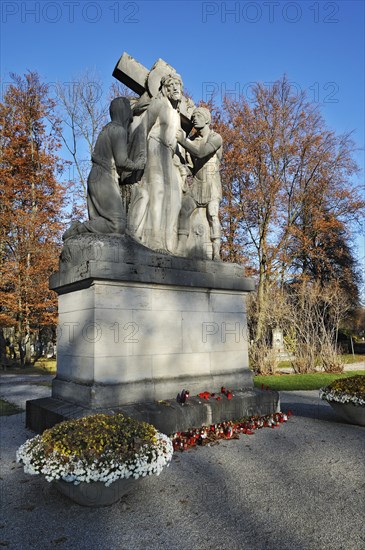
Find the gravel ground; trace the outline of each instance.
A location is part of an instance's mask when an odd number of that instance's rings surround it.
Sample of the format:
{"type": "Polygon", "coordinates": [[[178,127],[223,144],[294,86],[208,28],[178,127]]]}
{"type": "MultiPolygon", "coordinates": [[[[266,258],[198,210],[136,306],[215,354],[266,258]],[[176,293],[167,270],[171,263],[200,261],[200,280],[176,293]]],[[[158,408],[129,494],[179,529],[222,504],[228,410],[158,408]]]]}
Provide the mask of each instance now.
{"type": "MultiPolygon", "coordinates": [[[[292,409],[295,415],[277,429],[264,429],[235,440],[174,455],[172,463],[159,477],[146,478],[136,485],[136,490],[111,507],[95,509],[78,506],[57,492],[54,486],[38,476],[25,475],[21,466],[15,463],[16,448],[34,434],[25,428],[25,413],[0,418],[2,455],[0,484],[2,511],[0,522],[0,546],[12,549],[84,549],[113,550],[176,549],[319,550],[362,550],[365,546],[364,517],[365,510],[364,489],[364,474],[365,428],[346,424],[339,421],[328,404],[319,400],[317,391],[301,392],[281,392],[282,411],[292,409]]],[[[33,384],[46,381],[34,379],[29,384],[19,379],[0,384],[0,394],[21,407],[26,399],[49,395],[50,388],[33,384]]]]}

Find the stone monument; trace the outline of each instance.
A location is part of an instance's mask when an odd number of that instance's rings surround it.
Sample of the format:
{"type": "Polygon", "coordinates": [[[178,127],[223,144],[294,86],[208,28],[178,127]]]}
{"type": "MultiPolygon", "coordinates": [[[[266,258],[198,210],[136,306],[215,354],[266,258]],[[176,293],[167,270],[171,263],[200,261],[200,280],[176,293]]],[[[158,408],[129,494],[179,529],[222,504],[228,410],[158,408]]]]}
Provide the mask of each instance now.
{"type": "Polygon", "coordinates": [[[171,66],[159,59],[150,71],[124,53],[112,74],[138,94],[139,98],[131,105],[126,98],[113,99],[110,109],[111,121],[100,133],[93,153],[87,198],[89,221],[74,224],[66,231],[58,271],[50,279],[50,288],[59,294],[59,309],[57,360],[57,374],[52,384],[52,398],[29,401],[27,405],[27,425],[38,432],[62,419],[98,411],[121,410],[135,417],[151,422],[167,433],[212,421],[216,422],[255,413],[266,414],[278,410],[278,396],[273,392],[254,391],[248,360],[246,314],[246,295],[255,288],[253,280],[246,278],[242,266],[220,262],[220,240],[219,203],[221,199],[219,164],[222,153],[222,138],[210,128],[210,112],[197,107],[182,95],[182,79],[171,66]],[[193,396],[203,391],[218,392],[223,385],[236,391],[231,404],[222,400],[209,406],[192,399],[185,408],[172,400],[185,388],[193,396]]]}

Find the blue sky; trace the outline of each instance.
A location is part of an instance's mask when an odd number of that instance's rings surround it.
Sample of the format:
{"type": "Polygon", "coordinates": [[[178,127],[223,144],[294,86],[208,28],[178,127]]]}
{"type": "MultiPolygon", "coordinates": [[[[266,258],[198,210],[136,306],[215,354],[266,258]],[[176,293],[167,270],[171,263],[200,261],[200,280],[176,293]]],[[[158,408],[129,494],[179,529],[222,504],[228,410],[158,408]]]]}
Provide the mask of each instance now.
{"type": "MultiPolygon", "coordinates": [[[[250,94],[250,84],[257,81],[270,83],[285,74],[297,89],[307,89],[309,99],[321,103],[328,126],[339,133],[354,130],[353,136],[359,149],[364,148],[364,26],[365,20],[363,0],[313,1],[212,1],[128,1],[106,0],[97,2],[80,0],[36,1],[1,0],[1,38],[0,71],[3,91],[11,71],[22,74],[28,69],[38,71],[46,82],[71,82],[85,69],[96,69],[108,88],[113,80],[112,71],[121,54],[126,51],[148,68],[160,57],[168,62],[181,74],[186,88],[196,100],[206,99],[209,91],[215,89],[219,96],[226,92],[250,94]]],[[[355,158],[364,168],[364,153],[359,151],[355,158]]],[[[359,255],[364,256],[364,240],[359,241],[359,255]]]]}

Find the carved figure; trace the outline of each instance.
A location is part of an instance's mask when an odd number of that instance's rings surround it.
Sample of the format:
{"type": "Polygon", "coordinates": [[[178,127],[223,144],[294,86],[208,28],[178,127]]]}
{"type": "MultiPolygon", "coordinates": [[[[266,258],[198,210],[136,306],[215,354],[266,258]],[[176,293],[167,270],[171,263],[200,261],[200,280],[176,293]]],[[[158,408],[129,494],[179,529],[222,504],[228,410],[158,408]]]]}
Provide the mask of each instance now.
{"type": "Polygon", "coordinates": [[[196,132],[191,138],[186,139],[183,131],[179,130],[177,135],[178,143],[189,153],[192,163],[191,172],[193,177],[191,185],[186,187],[182,198],[182,202],[178,225],[179,242],[177,251],[177,255],[186,255],[186,245],[189,234],[189,219],[196,208],[205,208],[207,218],[210,228],[210,236],[213,252],[213,260],[220,260],[221,227],[219,219],[219,205],[222,198],[222,191],[219,170],[220,161],[222,156],[222,139],[220,135],[210,129],[211,116],[208,109],[200,107],[194,110],[191,119],[196,132]]]}
{"type": "Polygon", "coordinates": [[[128,232],[149,248],[163,252],[173,253],[177,245],[177,224],[181,203],[182,186],[184,174],[183,159],[178,149],[176,136],[180,125],[179,107],[182,96],[182,82],[180,76],[175,73],[171,73],[161,78],[159,94],[150,101],[146,111],[133,139],[136,143],[141,143],[140,132],[144,133],[146,142],[147,160],[143,176],[140,182],[134,185],[132,189],[132,196],[128,214],[128,232]]]}
{"type": "Polygon", "coordinates": [[[145,159],[142,153],[135,163],[127,157],[128,134],[128,128],[132,118],[132,113],[128,98],[119,97],[111,101],[110,108],[111,122],[104,127],[98,136],[92,156],[92,165],[87,184],[87,201],[89,221],[83,222],[74,222],[68,230],[63,235],[64,240],[74,235],[82,233],[124,234],[126,226],[126,216],[119,190],[119,175],[123,174],[123,178],[128,176],[134,171],[144,169],[145,159]]]}

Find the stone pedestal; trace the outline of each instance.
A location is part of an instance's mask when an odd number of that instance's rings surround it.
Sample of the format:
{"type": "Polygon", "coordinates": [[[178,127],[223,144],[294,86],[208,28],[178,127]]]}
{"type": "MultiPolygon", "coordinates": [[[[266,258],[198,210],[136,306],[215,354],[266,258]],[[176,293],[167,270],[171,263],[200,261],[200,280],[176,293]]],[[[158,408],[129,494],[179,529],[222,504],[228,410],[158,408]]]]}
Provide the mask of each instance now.
{"type": "Polygon", "coordinates": [[[131,403],[171,398],[183,389],[188,389],[194,394],[206,390],[217,391],[224,385],[230,387],[252,386],[252,379],[247,363],[247,333],[245,309],[245,292],[166,285],[91,279],[88,287],[59,295],[59,327],[57,357],[57,377],[53,384],[52,396],[91,407],[116,406],[131,403]]]}
{"type": "MultiPolygon", "coordinates": [[[[189,389],[192,396],[204,391],[219,392],[222,385],[234,389],[253,387],[252,376],[248,366],[247,333],[245,304],[247,293],[253,289],[253,281],[244,277],[243,269],[239,266],[217,262],[174,257],[151,251],[126,236],[79,235],[66,241],[60,260],[60,270],[50,278],[50,288],[59,293],[59,319],[57,353],[57,375],[52,384],[52,398],[56,399],[59,406],[64,403],[91,411],[171,399],[184,389],[189,389]]],[[[28,405],[28,426],[32,426],[31,401],[28,405]]]]}

